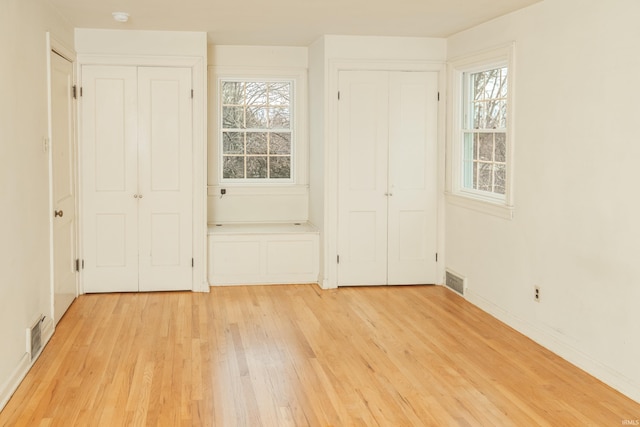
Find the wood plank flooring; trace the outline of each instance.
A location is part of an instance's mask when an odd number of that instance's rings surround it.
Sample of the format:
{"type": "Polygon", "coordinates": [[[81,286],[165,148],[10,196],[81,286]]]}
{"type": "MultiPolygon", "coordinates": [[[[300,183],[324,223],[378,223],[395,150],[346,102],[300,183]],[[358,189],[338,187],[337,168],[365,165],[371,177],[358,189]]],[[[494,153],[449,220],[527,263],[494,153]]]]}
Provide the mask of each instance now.
{"type": "Polygon", "coordinates": [[[55,335],[0,416],[0,426],[397,426],[615,426],[640,419],[640,406],[486,314],[446,288],[432,286],[320,289],[314,285],[212,288],[212,293],[155,293],[84,295],[78,298],[58,326],[55,335]]]}

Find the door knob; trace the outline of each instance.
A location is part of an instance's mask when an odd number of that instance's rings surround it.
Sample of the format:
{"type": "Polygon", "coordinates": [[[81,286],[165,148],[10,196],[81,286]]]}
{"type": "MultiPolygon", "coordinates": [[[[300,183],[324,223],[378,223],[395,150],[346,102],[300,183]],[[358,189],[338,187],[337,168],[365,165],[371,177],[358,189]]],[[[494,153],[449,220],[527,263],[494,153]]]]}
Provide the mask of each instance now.
{"type": "Polygon", "coordinates": [[[54,213],[54,217],[63,217],[63,211],[61,210],[55,210],[54,213]]]}
{"type": "Polygon", "coordinates": [[[139,199],[143,198],[143,195],[139,194],[134,194],[134,196],[132,197],[137,198],[141,198],[139,199]]]}

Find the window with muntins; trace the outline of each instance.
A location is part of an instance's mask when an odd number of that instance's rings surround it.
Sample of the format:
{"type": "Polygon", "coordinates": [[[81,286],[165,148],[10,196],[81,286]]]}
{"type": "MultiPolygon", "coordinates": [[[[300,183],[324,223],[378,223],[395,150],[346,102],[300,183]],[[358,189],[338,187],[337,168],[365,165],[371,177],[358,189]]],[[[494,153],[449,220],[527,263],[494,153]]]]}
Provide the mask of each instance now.
{"type": "Polygon", "coordinates": [[[220,81],[221,123],[220,129],[222,180],[242,182],[290,182],[292,178],[292,156],[294,144],[293,121],[293,81],[240,80],[226,79],[220,81]]]}
{"type": "Polygon", "coordinates": [[[463,73],[463,97],[462,150],[462,177],[461,188],[470,190],[489,193],[503,199],[506,191],[507,167],[507,132],[508,84],[508,66],[502,66],[485,70],[463,73]]]}

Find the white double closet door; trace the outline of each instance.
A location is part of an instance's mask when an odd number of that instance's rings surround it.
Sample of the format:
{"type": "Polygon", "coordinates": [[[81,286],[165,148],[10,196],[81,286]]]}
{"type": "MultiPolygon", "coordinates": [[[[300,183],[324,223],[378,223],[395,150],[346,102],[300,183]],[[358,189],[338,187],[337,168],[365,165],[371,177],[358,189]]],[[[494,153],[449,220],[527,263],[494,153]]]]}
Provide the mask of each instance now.
{"type": "Polygon", "coordinates": [[[82,66],[81,133],[82,238],[84,263],[83,282],[84,292],[118,292],[192,289],[192,202],[193,198],[191,68],[116,66],[82,66]]]}
{"type": "Polygon", "coordinates": [[[437,72],[340,71],[339,76],[338,133],[338,280],[339,286],[370,285],[436,284],[437,192],[437,72]]]}

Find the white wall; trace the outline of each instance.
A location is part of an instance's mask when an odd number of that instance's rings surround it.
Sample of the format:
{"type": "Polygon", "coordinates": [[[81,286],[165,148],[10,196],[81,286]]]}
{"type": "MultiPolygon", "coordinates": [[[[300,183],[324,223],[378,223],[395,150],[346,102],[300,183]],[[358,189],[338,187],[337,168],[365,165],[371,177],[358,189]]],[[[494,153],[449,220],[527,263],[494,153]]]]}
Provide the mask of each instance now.
{"type": "MultiPolygon", "coordinates": [[[[309,172],[309,219],[320,231],[320,248],[324,248],[325,222],[325,145],[326,85],[325,38],[321,37],[309,47],[309,139],[310,149],[309,172]]],[[[324,250],[320,250],[320,266],[324,266],[324,250]]],[[[324,268],[320,268],[319,284],[323,282],[324,268]]]]}
{"type": "Polygon", "coordinates": [[[0,188],[3,207],[0,214],[0,331],[0,408],[27,367],[25,330],[42,314],[52,319],[52,306],[49,267],[49,226],[48,155],[43,149],[43,140],[47,135],[47,62],[46,32],[50,31],[54,37],[69,48],[73,49],[73,32],[45,0],[1,0],[0,5],[0,107],[0,188]]]}
{"type": "Polygon", "coordinates": [[[640,59],[638,55],[640,3],[635,0],[614,0],[607,2],[585,2],[581,0],[546,0],[533,6],[448,38],[448,55],[451,59],[515,40],[516,44],[514,146],[515,162],[515,218],[510,221],[452,205],[447,206],[446,265],[468,278],[467,298],[567,359],[640,402],[640,342],[638,338],[640,289],[640,232],[638,186],[640,179],[637,121],[640,116],[640,87],[637,83],[640,59]],[[535,302],[533,295],[534,284],[541,288],[541,302],[535,302]]]}
{"type": "Polygon", "coordinates": [[[222,46],[210,45],[208,50],[209,62],[208,77],[209,81],[208,190],[208,223],[295,222],[304,222],[308,220],[309,156],[308,143],[307,48],[301,47],[273,46],[222,46]],[[221,184],[219,172],[217,82],[219,77],[258,78],[290,78],[296,80],[294,127],[295,138],[293,170],[295,182],[290,184],[221,184]],[[220,191],[223,187],[227,193],[220,198],[220,191]]]}

